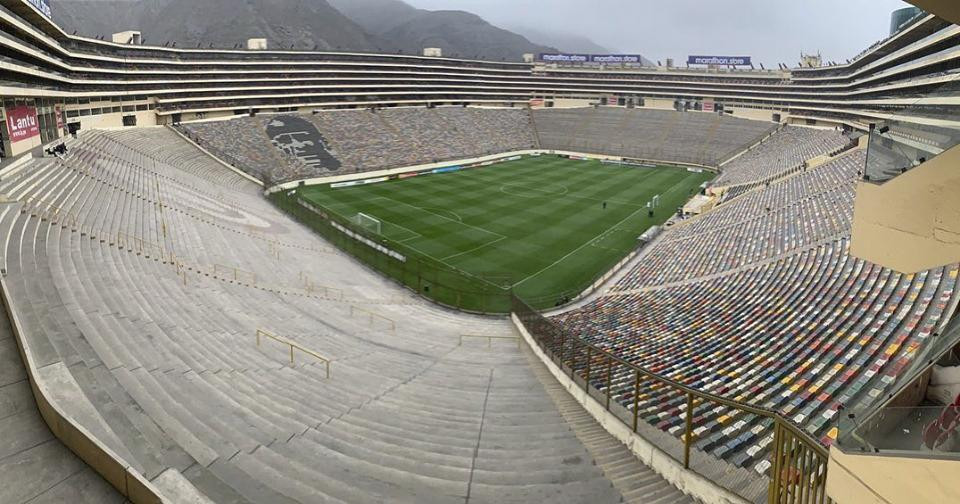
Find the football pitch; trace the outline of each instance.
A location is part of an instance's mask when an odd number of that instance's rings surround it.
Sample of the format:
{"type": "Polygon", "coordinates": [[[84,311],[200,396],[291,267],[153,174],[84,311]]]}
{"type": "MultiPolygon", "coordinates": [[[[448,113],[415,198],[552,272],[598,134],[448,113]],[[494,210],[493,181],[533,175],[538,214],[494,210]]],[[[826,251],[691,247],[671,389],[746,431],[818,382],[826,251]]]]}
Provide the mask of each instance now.
{"type": "MultiPolygon", "coordinates": [[[[298,189],[296,197],[339,217],[338,221],[356,223],[357,213],[371,217],[360,227],[384,247],[404,255],[411,269],[415,258],[421,271],[426,263],[461,274],[465,283],[511,289],[535,308],[547,308],[577,295],[637,246],[637,238],[653,225],[664,223],[714,175],[670,166],[642,167],[542,156],[449,173],[430,174],[378,183],[339,188],[321,185],[298,189]],[[648,215],[647,203],[658,194],[662,202],[652,218],[648,215]]],[[[448,295],[441,302],[479,311],[497,311],[459,295],[455,301],[448,295]]],[[[429,277],[425,291],[422,278],[416,281],[418,291],[434,298],[452,281],[435,279],[432,294],[429,277]]],[[[378,252],[373,261],[384,262],[388,256],[378,252]]],[[[415,282],[398,279],[409,286],[415,282]]],[[[464,293],[477,287],[465,286],[464,293]]]]}

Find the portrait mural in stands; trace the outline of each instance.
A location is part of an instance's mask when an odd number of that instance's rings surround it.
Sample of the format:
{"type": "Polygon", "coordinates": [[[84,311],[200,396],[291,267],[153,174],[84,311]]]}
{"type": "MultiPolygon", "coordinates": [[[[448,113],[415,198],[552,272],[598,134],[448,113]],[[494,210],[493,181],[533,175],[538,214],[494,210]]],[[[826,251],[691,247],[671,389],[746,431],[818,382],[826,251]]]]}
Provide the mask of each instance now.
{"type": "Polygon", "coordinates": [[[292,116],[279,116],[268,122],[266,130],[269,136],[276,147],[286,153],[296,157],[309,167],[323,169],[333,172],[338,171],[341,167],[341,163],[335,156],[335,152],[329,148],[325,139],[312,123],[300,117],[292,116]]]}

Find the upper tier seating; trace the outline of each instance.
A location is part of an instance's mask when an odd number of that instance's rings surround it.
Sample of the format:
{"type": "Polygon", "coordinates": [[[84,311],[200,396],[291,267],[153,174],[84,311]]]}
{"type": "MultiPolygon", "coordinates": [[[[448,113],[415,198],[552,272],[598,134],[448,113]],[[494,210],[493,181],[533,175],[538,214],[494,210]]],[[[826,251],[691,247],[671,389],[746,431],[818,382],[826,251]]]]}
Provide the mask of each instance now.
{"type": "Polygon", "coordinates": [[[772,123],[740,119],[713,113],[681,112],[666,110],[609,108],[578,108],[574,109],[545,109],[533,111],[542,149],[622,156],[647,160],[681,162],[715,166],[758,141],[776,127],[772,123]]]}
{"type": "MultiPolygon", "coordinates": [[[[841,406],[855,412],[880,400],[952,313],[958,299],[958,264],[913,275],[899,274],[848,255],[854,180],[864,161],[864,152],[855,150],[827,164],[771,184],[662,234],[635,266],[615,286],[591,304],[555,317],[568,331],[666,377],[706,391],[779,411],[826,444],[835,440],[837,413],[841,406]]],[[[696,447],[733,463],[763,473],[769,469],[769,448],[774,436],[769,421],[724,407],[701,405],[694,417],[696,447]]],[[[686,398],[650,388],[640,398],[638,412],[650,423],[679,437],[683,432],[683,409],[686,398]]],[[[632,409],[632,373],[616,378],[610,392],[626,407],[632,409]]]]}
{"type": "Polygon", "coordinates": [[[447,161],[535,148],[537,143],[529,113],[522,109],[493,109],[450,107],[433,108],[399,108],[328,111],[301,117],[310,121],[322,137],[330,154],[342,164],[335,172],[313,168],[288,153],[272,148],[266,125],[271,121],[285,116],[265,116],[236,118],[226,121],[187,124],[181,128],[192,138],[218,156],[257,178],[277,183],[306,178],[371,171],[447,161]]]}
{"type": "Polygon", "coordinates": [[[771,259],[849,231],[851,225],[856,172],[864,163],[864,153],[860,151],[842,157],[823,166],[771,184],[765,188],[724,204],[715,211],[689,221],[673,230],[648,248],[646,257],[621,284],[624,289],[678,282],[730,270],[771,259]]]}
{"type": "MultiPolygon", "coordinates": [[[[45,379],[56,379],[63,404],[87,430],[165,491],[160,475],[179,470],[194,487],[217,502],[263,503],[368,502],[470,502],[617,502],[621,499],[533,374],[528,360],[515,344],[459,343],[459,334],[513,335],[508,322],[455,314],[437,308],[367,270],[273,208],[253,184],[197,152],[169,130],[156,129],[85,133],[64,159],[34,160],[18,174],[1,181],[0,191],[22,202],[0,210],[8,289],[30,353],[45,379]],[[266,340],[258,348],[254,332],[262,327],[332,358],[332,377],[325,380],[324,365],[301,353],[290,366],[287,347],[266,340]],[[396,322],[396,329],[357,310],[376,312],[396,322]]],[[[656,475],[643,474],[634,488],[686,500],[656,475]]]]}
{"type": "Polygon", "coordinates": [[[723,186],[743,184],[769,179],[797,167],[818,156],[836,151],[845,146],[850,140],[837,130],[823,130],[790,126],[786,126],[768,138],[762,143],[722,167],[720,176],[712,184],[716,186],[723,186]]]}

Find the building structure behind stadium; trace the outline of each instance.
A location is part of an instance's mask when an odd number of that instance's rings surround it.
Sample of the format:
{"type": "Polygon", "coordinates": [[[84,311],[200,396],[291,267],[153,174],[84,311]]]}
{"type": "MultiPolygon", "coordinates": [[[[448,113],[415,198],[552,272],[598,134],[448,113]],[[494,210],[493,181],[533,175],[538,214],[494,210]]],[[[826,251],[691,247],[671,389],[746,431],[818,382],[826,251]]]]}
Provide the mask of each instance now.
{"type": "MultiPolygon", "coordinates": [[[[847,63],[772,69],[713,67],[558,64],[532,60],[520,63],[444,58],[434,51],[427,56],[272,50],[259,41],[248,50],[202,49],[143,46],[133,31],[108,41],[66,34],[50,20],[41,1],[0,0],[0,113],[0,166],[8,167],[74,133],[137,127],[187,125],[231,118],[279,114],[312,114],[328,110],[458,106],[502,108],[543,113],[540,109],[662,111],[769,123],[771,131],[789,126],[842,131],[863,154],[862,165],[851,168],[833,152],[821,159],[838,170],[855,169],[858,177],[850,250],[856,256],[908,275],[937,268],[948,278],[950,265],[960,261],[960,179],[957,175],[960,133],[960,36],[956,8],[931,2],[916,2],[933,14],[919,14],[847,63]]],[[[876,439],[857,439],[831,447],[827,494],[837,502],[909,502],[925,496],[960,498],[954,475],[960,463],[954,454],[888,448],[876,439]],[[936,491],[916,493],[918,486],[936,491]]],[[[869,417],[850,418],[853,434],[883,432],[917,413],[917,390],[928,386],[933,361],[887,400],[876,403],[869,417]]],[[[78,441],[83,434],[64,419],[54,431],[73,450],[134,502],[150,502],[150,483],[137,474],[110,474],[102,460],[115,455],[93,442],[78,441]]],[[[778,181],[774,178],[731,183],[732,198],[778,181]]],[[[664,159],[720,170],[739,149],[726,158],[664,159]]],[[[789,468],[772,468],[772,472],[791,481],[793,468],[802,473],[807,462],[791,461],[789,468]]],[[[811,494],[800,484],[783,502],[804,502],[811,494]]],[[[49,424],[57,408],[45,407],[40,386],[33,387],[49,424]]],[[[708,123],[702,140],[714,140],[716,123],[708,123]]],[[[932,288],[939,295],[948,291],[944,286],[932,288]]]]}

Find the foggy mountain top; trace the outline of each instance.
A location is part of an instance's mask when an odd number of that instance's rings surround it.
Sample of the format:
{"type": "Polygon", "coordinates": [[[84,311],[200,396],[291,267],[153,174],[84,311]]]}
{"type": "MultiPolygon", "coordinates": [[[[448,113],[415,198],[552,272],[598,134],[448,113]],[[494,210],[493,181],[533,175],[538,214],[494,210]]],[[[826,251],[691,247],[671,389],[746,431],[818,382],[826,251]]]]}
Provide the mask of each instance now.
{"type": "Polygon", "coordinates": [[[901,0],[529,0],[405,0],[411,5],[425,9],[457,9],[470,11],[500,26],[532,26],[585,37],[602,46],[624,53],[639,53],[653,60],[669,58],[685,60],[687,55],[722,55],[751,56],[770,67],[782,62],[792,66],[797,63],[800,53],[822,53],[825,61],[842,61],[856,55],[889,33],[890,15],[895,9],[910,6],[901,0]]]}

